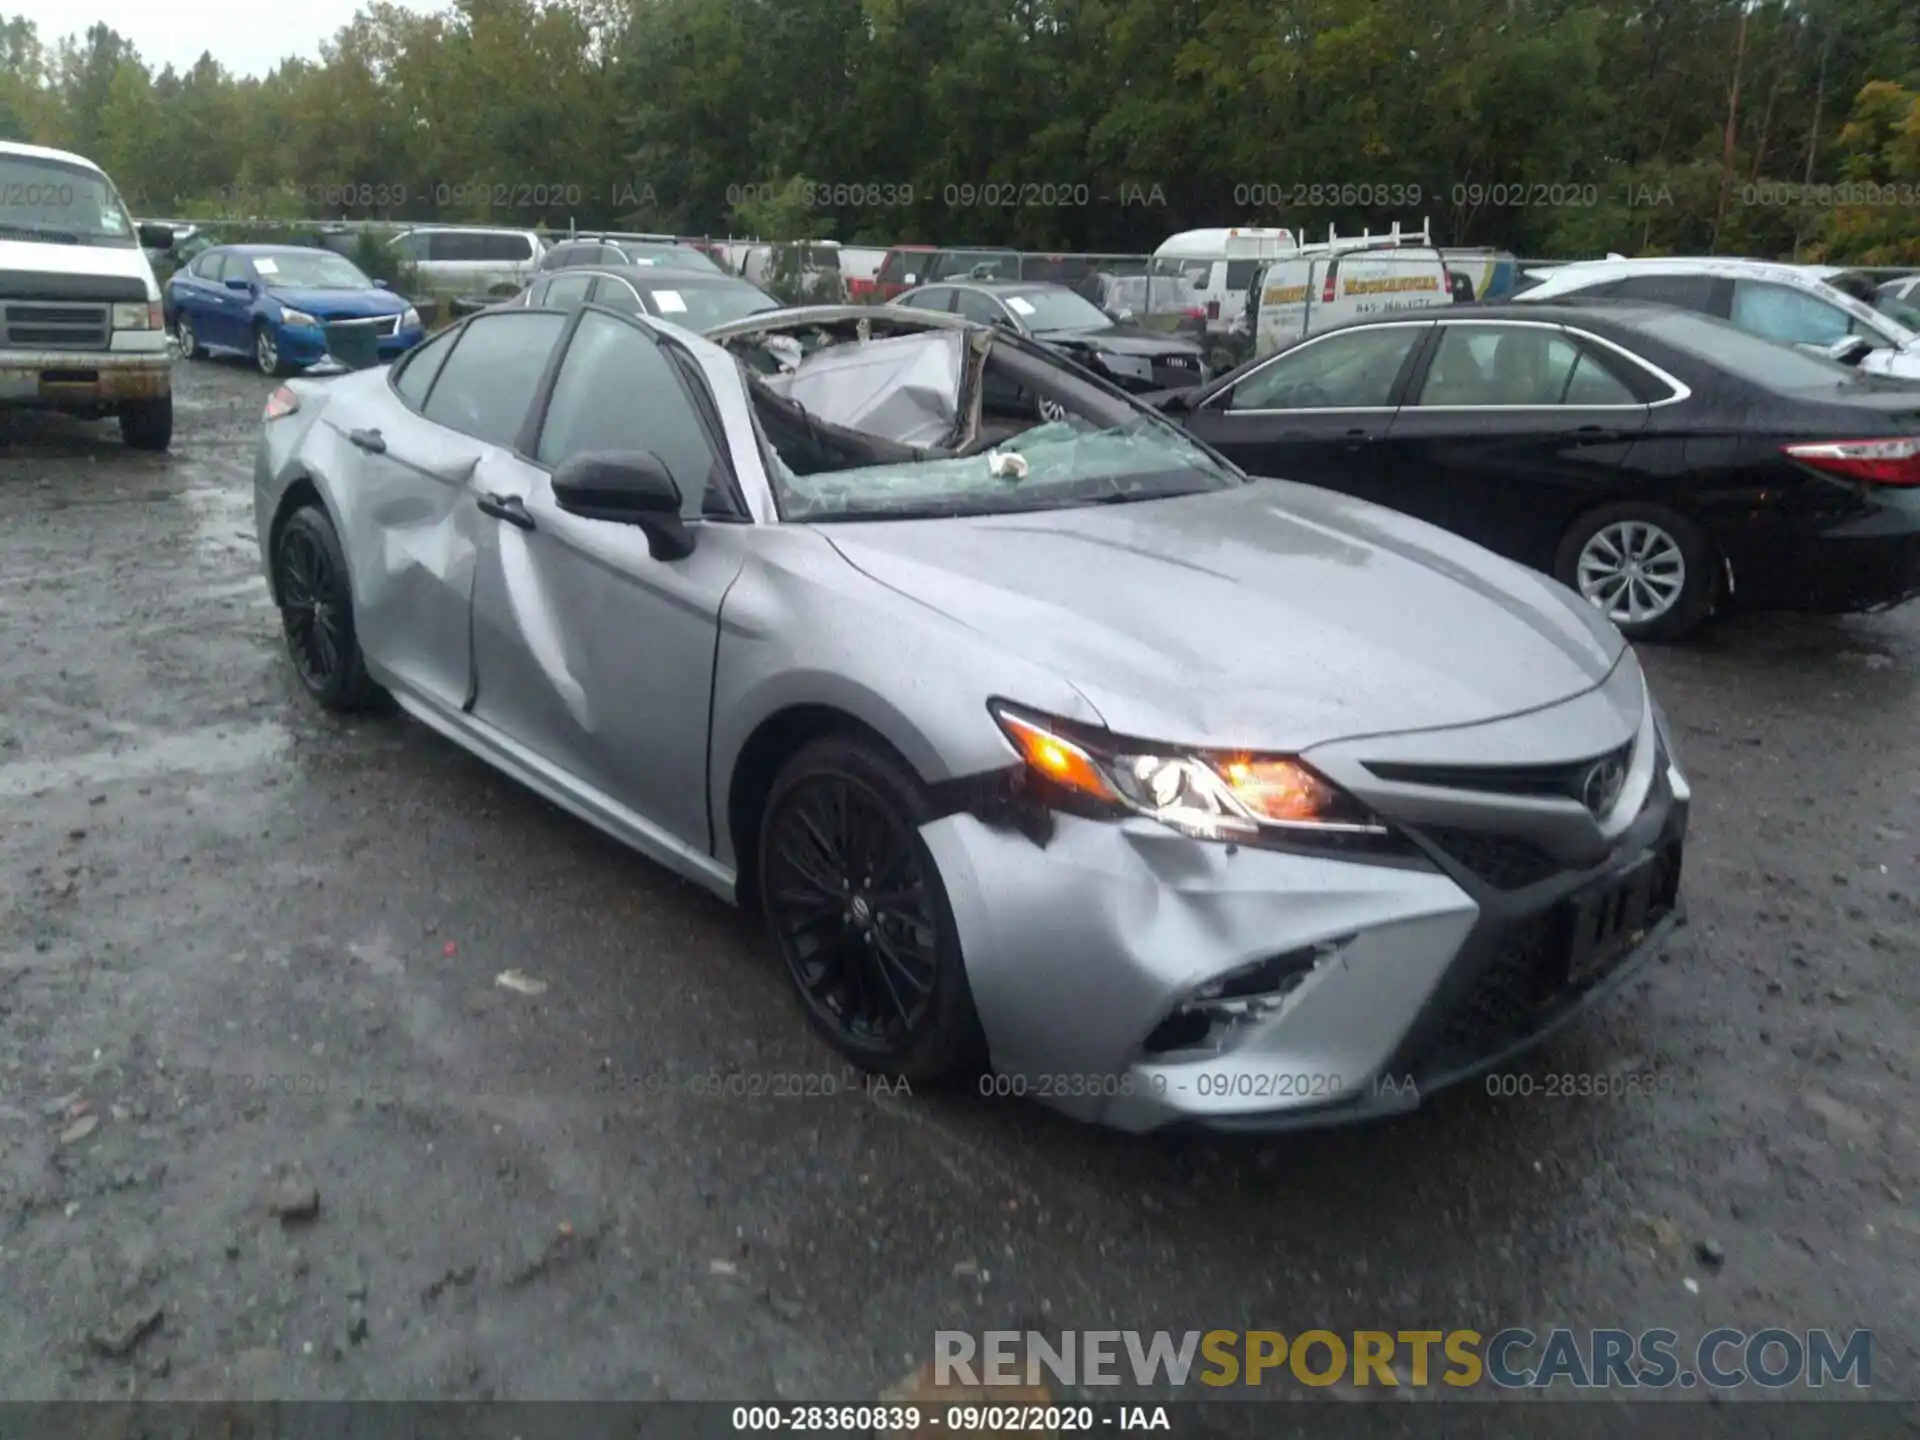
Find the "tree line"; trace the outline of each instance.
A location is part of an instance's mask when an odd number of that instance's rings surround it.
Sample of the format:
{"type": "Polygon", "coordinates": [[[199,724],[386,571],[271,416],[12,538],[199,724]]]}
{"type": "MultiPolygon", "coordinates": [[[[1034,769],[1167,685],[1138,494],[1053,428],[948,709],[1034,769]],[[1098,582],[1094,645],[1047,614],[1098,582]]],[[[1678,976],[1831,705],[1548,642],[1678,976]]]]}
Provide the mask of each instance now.
{"type": "Polygon", "coordinates": [[[443,14],[369,4],[310,61],[290,59],[264,78],[234,77],[207,53],[186,73],[152,66],[105,24],[68,37],[42,35],[24,18],[0,20],[0,136],[76,149],[106,167],[139,216],[400,219],[806,238],[1136,252],[1190,226],[1268,223],[1319,233],[1431,219],[1437,238],[1548,257],[1620,252],[1765,254],[1869,264],[1920,264],[1920,5],[1903,0],[458,0],[443,14]]]}

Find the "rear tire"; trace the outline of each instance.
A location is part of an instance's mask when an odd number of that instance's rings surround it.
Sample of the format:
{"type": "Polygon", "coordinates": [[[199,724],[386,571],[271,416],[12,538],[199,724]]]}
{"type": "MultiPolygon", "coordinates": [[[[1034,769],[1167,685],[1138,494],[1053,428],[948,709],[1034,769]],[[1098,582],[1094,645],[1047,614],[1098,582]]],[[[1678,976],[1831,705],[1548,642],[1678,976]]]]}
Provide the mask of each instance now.
{"type": "Polygon", "coordinates": [[[169,449],[173,425],[173,411],[172,398],[170,394],[155,399],[126,403],[120,409],[118,419],[123,442],[130,448],[150,452],[165,452],[169,449]]]}
{"type": "Polygon", "coordinates": [[[175,334],[182,358],[188,360],[197,360],[205,357],[205,351],[199,344],[191,319],[183,313],[176,318],[175,327],[175,334]]]}
{"type": "Polygon", "coordinates": [[[1672,640],[1690,634],[1707,618],[1717,598],[1722,567],[1707,536],[1695,523],[1668,507],[1642,502],[1626,502],[1599,507],[1578,518],[1561,542],[1554,564],[1554,575],[1607,615],[1630,641],[1672,640]]]}
{"type": "Polygon", "coordinates": [[[273,547],[274,588],[279,600],[290,657],[296,674],[310,695],[326,710],[345,713],[367,709],[376,704],[381,693],[366,671],[355,627],[348,567],[334,525],[322,507],[309,504],[285,519],[273,547]]]}
{"type": "Polygon", "coordinates": [[[254,330],[254,359],[257,367],[264,376],[277,377],[287,373],[287,368],[282,362],[271,327],[259,323],[254,330]]]}
{"type": "Polygon", "coordinates": [[[919,829],[936,814],[925,788],[904,764],[877,744],[846,736],[830,736],[805,747],[783,767],[768,796],[758,834],[759,908],[814,1028],[850,1062],[866,1072],[928,1085],[979,1073],[988,1053],[971,995],[957,929],[939,871],[919,829]]]}

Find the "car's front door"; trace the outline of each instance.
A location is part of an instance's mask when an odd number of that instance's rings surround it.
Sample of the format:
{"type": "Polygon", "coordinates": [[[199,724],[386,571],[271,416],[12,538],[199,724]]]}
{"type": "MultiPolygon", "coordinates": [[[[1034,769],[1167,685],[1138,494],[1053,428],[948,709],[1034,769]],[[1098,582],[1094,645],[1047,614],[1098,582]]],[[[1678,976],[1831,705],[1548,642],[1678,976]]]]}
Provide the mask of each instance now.
{"type": "Polygon", "coordinates": [[[492,538],[492,524],[477,510],[477,497],[502,471],[526,468],[511,450],[567,318],[557,312],[507,310],[481,316],[416,350],[394,373],[390,403],[380,408],[375,426],[349,429],[345,439],[361,451],[357,487],[382,543],[365,549],[367,571],[354,576],[360,643],[371,661],[406,689],[450,712],[468,706],[473,691],[471,604],[477,545],[492,538]]]}
{"type": "Polygon", "coordinates": [[[200,333],[207,342],[217,346],[251,352],[250,316],[253,296],[248,288],[234,288],[251,281],[253,273],[250,263],[238,253],[227,252],[221,258],[218,272],[207,292],[206,321],[200,333]]]}
{"type": "Polygon", "coordinates": [[[1648,422],[1649,407],[1636,392],[1632,363],[1608,347],[1576,336],[1554,323],[1443,320],[1381,451],[1386,484],[1380,498],[1392,507],[1442,526],[1516,560],[1541,568],[1550,566],[1558,539],[1576,514],[1613,491],[1621,463],[1648,422]]]}
{"type": "Polygon", "coordinates": [[[507,740],[611,800],[627,813],[617,817],[657,847],[712,853],[705,779],[714,657],[721,601],[744,564],[744,520],[711,401],[642,323],[592,307],[583,311],[568,343],[529,460],[486,501],[495,521],[481,548],[474,596],[475,716],[507,740]],[[693,552],[678,559],[656,559],[638,526],[569,514],[555,502],[550,474],[578,454],[639,451],[656,455],[682,490],[682,514],[697,534],[693,552]]]}
{"type": "Polygon", "coordinates": [[[1387,485],[1381,451],[1409,377],[1433,324],[1425,320],[1357,326],[1313,337],[1278,354],[1247,373],[1226,390],[1213,393],[1185,421],[1187,428],[1252,474],[1315,484],[1370,500],[1380,500],[1387,485]]]}

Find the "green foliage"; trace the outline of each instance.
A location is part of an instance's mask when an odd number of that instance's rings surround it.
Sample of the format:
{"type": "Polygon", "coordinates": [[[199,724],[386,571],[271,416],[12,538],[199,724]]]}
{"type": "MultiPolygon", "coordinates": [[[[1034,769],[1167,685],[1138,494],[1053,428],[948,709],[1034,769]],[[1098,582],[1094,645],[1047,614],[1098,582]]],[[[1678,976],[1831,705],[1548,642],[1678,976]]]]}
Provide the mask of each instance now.
{"type": "MultiPolygon", "coordinates": [[[[1502,245],[1528,255],[1711,251],[1913,259],[1920,206],[1844,204],[1854,192],[1784,190],[1872,178],[1899,197],[1915,185],[1920,8],[1910,0],[1196,0],[464,0],[432,13],[371,0],[313,62],[289,61],[265,79],[232,77],[207,55],[185,72],[154,70],[104,24],[62,40],[0,16],[0,134],[77,148],[102,162],[141,214],[607,226],[701,234],[1143,251],[1180,228],[1266,221],[1310,233],[1430,219],[1445,243],[1502,245]]],[[[775,266],[798,284],[798,251],[775,266]]]]}

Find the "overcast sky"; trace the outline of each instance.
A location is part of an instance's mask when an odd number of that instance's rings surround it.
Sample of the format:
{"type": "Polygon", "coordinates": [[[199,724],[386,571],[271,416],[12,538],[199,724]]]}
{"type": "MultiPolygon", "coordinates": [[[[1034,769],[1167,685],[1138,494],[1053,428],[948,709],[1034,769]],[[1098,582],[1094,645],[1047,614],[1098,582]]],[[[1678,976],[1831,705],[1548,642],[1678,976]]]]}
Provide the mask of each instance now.
{"type": "MultiPolygon", "coordinates": [[[[153,0],[0,0],[0,14],[21,13],[36,23],[41,39],[50,48],[64,34],[80,35],[95,21],[103,22],[131,41],[141,56],[156,72],[169,63],[183,73],[207,50],[235,75],[263,76],[288,55],[317,59],[320,44],[349,22],[362,0],[274,0],[264,5],[223,6],[210,4],[167,5],[153,0]]],[[[443,8],[435,0],[401,0],[410,8],[428,10],[443,8]]]]}

